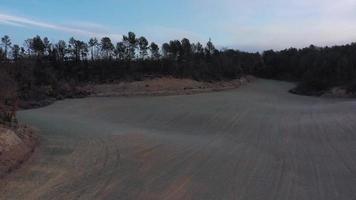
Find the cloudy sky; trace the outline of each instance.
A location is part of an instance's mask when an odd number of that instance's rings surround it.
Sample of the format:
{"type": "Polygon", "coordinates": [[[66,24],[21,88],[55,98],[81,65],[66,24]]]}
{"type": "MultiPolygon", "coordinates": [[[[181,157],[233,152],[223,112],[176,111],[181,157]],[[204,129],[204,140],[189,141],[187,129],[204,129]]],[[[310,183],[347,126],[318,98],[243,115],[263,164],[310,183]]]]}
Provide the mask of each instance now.
{"type": "Polygon", "coordinates": [[[249,51],[258,51],[266,49],[281,49],[291,47],[303,47],[311,44],[320,45],[332,45],[356,42],[356,0],[99,0],[0,0],[0,35],[9,34],[13,39],[14,43],[21,43],[25,39],[35,35],[48,36],[51,40],[66,39],[72,36],[85,40],[93,36],[100,37],[108,35],[116,42],[128,31],[133,31],[138,35],[145,35],[149,40],[161,43],[168,40],[186,37],[194,41],[206,42],[210,37],[218,47],[237,48],[249,51]]]}

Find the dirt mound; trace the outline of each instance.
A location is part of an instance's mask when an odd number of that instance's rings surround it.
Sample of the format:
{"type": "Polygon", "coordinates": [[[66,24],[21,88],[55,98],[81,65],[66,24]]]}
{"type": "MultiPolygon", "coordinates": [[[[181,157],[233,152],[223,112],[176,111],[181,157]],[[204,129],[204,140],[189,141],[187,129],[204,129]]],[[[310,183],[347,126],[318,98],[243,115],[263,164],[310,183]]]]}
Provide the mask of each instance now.
{"type": "Polygon", "coordinates": [[[142,81],[130,82],[124,82],[111,84],[107,84],[95,85],[91,86],[93,91],[93,96],[124,96],[147,95],[169,95],[190,94],[206,92],[214,91],[218,91],[237,88],[244,84],[245,84],[254,80],[254,77],[250,76],[247,76],[242,78],[229,81],[209,82],[201,82],[190,79],[179,79],[171,77],[156,78],[152,79],[147,79],[142,81]]]}
{"type": "Polygon", "coordinates": [[[25,161],[26,161],[34,150],[38,142],[38,138],[35,133],[36,131],[32,128],[24,126],[20,126],[14,129],[11,129],[3,127],[0,127],[0,179],[8,173],[17,168],[25,161]]]}

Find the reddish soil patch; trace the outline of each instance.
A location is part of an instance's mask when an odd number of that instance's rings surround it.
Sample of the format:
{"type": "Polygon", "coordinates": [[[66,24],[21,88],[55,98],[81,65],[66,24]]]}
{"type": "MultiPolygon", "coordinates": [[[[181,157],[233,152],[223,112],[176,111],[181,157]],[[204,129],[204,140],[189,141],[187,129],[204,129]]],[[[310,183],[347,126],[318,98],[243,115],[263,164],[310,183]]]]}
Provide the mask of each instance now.
{"type": "Polygon", "coordinates": [[[0,178],[3,178],[7,174],[16,169],[24,162],[27,160],[34,151],[39,141],[34,129],[26,126],[20,126],[16,128],[7,128],[0,126],[0,178]]]}

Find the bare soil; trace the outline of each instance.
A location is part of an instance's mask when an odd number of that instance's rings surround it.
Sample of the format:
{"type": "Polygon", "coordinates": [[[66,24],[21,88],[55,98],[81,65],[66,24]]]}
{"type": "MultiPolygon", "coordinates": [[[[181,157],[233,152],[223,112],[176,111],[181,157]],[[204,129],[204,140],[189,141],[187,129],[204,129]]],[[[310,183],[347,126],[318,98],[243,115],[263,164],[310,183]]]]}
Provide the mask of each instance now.
{"type": "Polygon", "coordinates": [[[0,127],[0,179],[7,175],[14,170],[20,167],[20,165],[24,163],[31,155],[34,151],[38,143],[38,137],[34,129],[26,126],[20,126],[15,128],[0,127]]]}
{"type": "Polygon", "coordinates": [[[328,91],[322,95],[323,97],[336,98],[356,98],[356,93],[348,92],[346,87],[334,87],[332,88],[328,91]]]}
{"type": "Polygon", "coordinates": [[[0,184],[0,199],[29,200],[96,199],[115,200],[241,200],[355,200],[356,187],[356,102],[351,99],[342,99],[320,98],[294,95],[287,92],[295,86],[290,83],[259,79],[235,90],[190,95],[162,96],[111,97],[72,99],[61,101],[40,109],[21,111],[19,115],[20,122],[37,126],[41,131],[43,140],[40,147],[30,161],[18,170],[5,178],[0,184]]]}

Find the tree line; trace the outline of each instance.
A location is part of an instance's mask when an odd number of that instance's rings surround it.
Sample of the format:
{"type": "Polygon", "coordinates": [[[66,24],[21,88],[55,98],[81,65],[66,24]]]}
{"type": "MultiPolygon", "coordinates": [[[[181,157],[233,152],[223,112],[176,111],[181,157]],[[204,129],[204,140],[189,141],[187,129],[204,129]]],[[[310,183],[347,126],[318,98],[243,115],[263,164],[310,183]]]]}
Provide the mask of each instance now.
{"type": "Polygon", "coordinates": [[[272,50],[266,51],[262,55],[264,63],[263,69],[259,71],[259,75],[267,78],[285,80],[299,82],[298,86],[291,91],[299,94],[314,95],[320,95],[331,88],[337,86],[341,86],[349,92],[352,93],[356,93],[356,43],[346,45],[329,47],[317,47],[313,45],[306,48],[300,49],[292,48],[276,52],[272,50]]]}
{"type": "Polygon", "coordinates": [[[227,50],[221,51],[216,49],[213,43],[209,40],[205,46],[200,43],[191,43],[189,39],[173,40],[163,44],[161,48],[154,42],[149,43],[145,37],[137,37],[132,31],[123,36],[122,40],[114,45],[109,37],[104,37],[100,39],[92,38],[87,42],[76,39],[72,37],[68,42],[61,40],[55,43],[51,43],[47,37],[36,36],[25,41],[23,46],[16,45],[12,45],[9,35],[2,38],[2,46],[0,49],[0,61],[3,65],[12,65],[12,68],[20,68],[26,65],[37,85],[47,85],[54,81],[95,82],[101,82],[125,79],[141,79],[146,75],[169,75],[177,77],[182,77],[191,78],[199,80],[216,80],[236,78],[242,74],[251,72],[254,68],[261,64],[260,54],[252,54],[231,50],[227,50]]]}
{"type": "Polygon", "coordinates": [[[124,35],[122,40],[114,45],[112,41],[109,37],[104,37],[100,39],[92,38],[87,42],[75,39],[73,36],[67,41],[61,40],[55,43],[51,43],[47,37],[42,38],[38,36],[25,40],[24,44],[21,48],[18,44],[12,45],[10,37],[6,35],[1,38],[0,57],[1,62],[8,60],[17,61],[21,59],[54,60],[61,62],[66,62],[73,61],[77,62],[101,60],[123,60],[127,61],[148,60],[157,60],[167,58],[175,60],[179,60],[186,59],[194,55],[212,55],[220,52],[215,47],[210,39],[204,48],[200,42],[192,43],[186,38],[179,40],[173,40],[167,43],[164,43],[161,48],[154,42],[149,43],[149,41],[144,37],[136,37],[135,33],[129,31],[128,35],[124,35]]]}
{"type": "MultiPolygon", "coordinates": [[[[118,81],[142,80],[146,77],[170,76],[178,78],[189,78],[201,81],[215,81],[238,78],[244,74],[250,74],[263,65],[260,53],[251,54],[230,49],[226,50],[218,50],[210,40],[204,45],[198,42],[193,44],[187,37],[180,40],[172,40],[161,45],[149,41],[143,36],[137,37],[135,33],[131,32],[123,36],[121,41],[114,44],[109,37],[93,38],[86,42],[72,37],[67,41],[61,40],[53,43],[46,37],[42,38],[38,36],[25,40],[23,45],[12,44],[11,38],[7,36],[1,37],[0,58],[0,72],[3,76],[7,76],[6,80],[12,80],[16,89],[19,102],[28,101],[35,102],[50,98],[63,98],[76,96],[78,85],[92,83],[104,83],[118,81]]],[[[13,101],[7,100],[3,105],[13,101]]],[[[8,97],[4,99],[12,99],[8,97]]]]}

